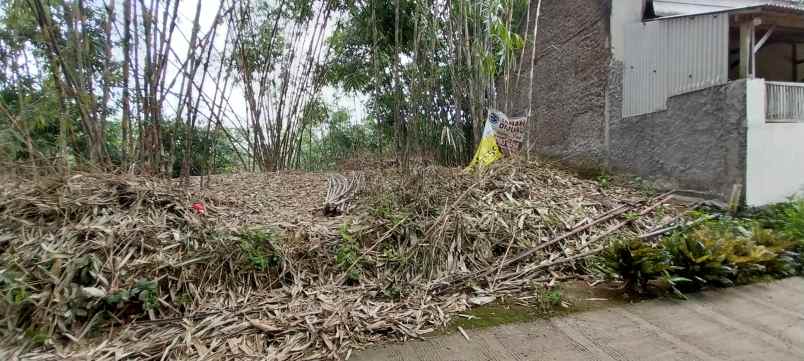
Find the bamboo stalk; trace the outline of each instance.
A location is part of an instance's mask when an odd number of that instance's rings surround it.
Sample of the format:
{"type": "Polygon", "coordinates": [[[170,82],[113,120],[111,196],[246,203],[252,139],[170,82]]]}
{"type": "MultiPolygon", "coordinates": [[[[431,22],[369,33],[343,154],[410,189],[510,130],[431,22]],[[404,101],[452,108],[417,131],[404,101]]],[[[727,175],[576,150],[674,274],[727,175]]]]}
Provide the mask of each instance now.
{"type": "Polygon", "coordinates": [[[529,83],[528,110],[527,115],[526,140],[526,160],[530,160],[531,144],[531,134],[536,124],[533,118],[533,89],[535,61],[535,56],[537,48],[537,44],[536,42],[538,31],[538,24],[541,12],[541,6],[542,0],[538,0],[533,31],[533,42],[530,62],[529,83]]]}

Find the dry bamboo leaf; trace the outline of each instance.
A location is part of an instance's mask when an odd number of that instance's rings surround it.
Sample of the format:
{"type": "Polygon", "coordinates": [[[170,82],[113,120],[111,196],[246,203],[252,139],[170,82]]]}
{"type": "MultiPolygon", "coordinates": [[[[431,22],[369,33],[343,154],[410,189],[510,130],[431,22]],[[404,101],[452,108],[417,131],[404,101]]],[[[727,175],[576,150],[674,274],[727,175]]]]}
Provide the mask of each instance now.
{"type": "MultiPolygon", "coordinates": [[[[470,306],[490,302],[496,297],[511,296],[525,300],[530,290],[553,278],[576,275],[579,270],[566,266],[590,254],[612,237],[644,233],[665,227],[668,219],[677,219],[671,207],[659,213],[649,207],[662,199],[649,199],[632,190],[610,186],[603,195],[597,184],[546,165],[501,161],[476,176],[441,167],[414,168],[412,175],[385,171],[367,171],[363,192],[349,203],[349,219],[323,217],[320,206],[327,192],[326,174],[288,172],[213,176],[210,188],[191,194],[164,180],[129,176],[87,174],[67,180],[56,178],[40,182],[0,182],[0,224],[0,246],[13,249],[0,255],[0,264],[17,264],[26,271],[33,300],[52,300],[34,308],[32,320],[55,326],[55,333],[68,339],[75,325],[63,316],[76,296],[95,300],[151,287],[137,282],[154,281],[158,305],[134,322],[121,315],[115,333],[98,340],[84,340],[98,360],[127,357],[136,361],[158,355],[168,359],[217,358],[240,353],[264,359],[337,359],[354,348],[392,338],[416,338],[433,331],[470,306]],[[335,259],[347,239],[353,240],[359,282],[347,282],[335,259]],[[641,216],[629,223],[620,213],[608,216],[625,205],[641,216]],[[377,201],[390,200],[393,205],[384,216],[377,215],[377,201]],[[204,216],[195,215],[190,204],[203,201],[208,211],[204,216]],[[95,287],[74,286],[76,277],[90,277],[95,287]],[[269,266],[260,265],[258,254],[275,256],[269,266]],[[265,235],[249,240],[242,232],[256,229],[265,235]],[[468,297],[474,288],[482,296],[468,297]]],[[[33,349],[24,357],[45,361],[86,356],[80,345],[67,343],[66,347],[33,349]]]]}
{"type": "Polygon", "coordinates": [[[283,329],[274,325],[268,321],[256,320],[250,319],[252,320],[248,320],[249,324],[254,327],[264,332],[269,333],[276,333],[282,331],[283,329]]]}
{"type": "Polygon", "coordinates": [[[102,298],[106,296],[106,291],[100,288],[92,287],[82,287],[81,290],[82,294],[86,297],[91,298],[102,298]]]}
{"type": "Polygon", "coordinates": [[[471,341],[470,337],[468,335],[464,329],[462,327],[458,326],[457,328],[458,330],[461,334],[466,340],[467,341],[471,341]]]}

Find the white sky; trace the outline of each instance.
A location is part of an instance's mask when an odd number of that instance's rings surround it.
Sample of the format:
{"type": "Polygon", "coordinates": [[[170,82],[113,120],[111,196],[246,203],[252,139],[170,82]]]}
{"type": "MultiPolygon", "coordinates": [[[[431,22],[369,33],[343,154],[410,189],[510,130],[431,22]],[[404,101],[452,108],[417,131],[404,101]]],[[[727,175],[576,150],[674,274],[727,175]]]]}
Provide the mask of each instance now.
{"type": "MultiPolygon", "coordinates": [[[[334,110],[338,108],[350,111],[352,124],[360,122],[366,115],[366,109],[365,104],[369,97],[363,94],[349,94],[339,89],[327,86],[321,89],[321,98],[334,110]]],[[[196,10],[197,0],[181,0],[179,4],[179,15],[177,19],[177,30],[172,39],[171,46],[181,58],[186,57],[192,25],[196,10]]],[[[202,36],[208,32],[212,25],[219,7],[219,2],[215,0],[201,0],[201,8],[199,22],[202,36]]],[[[246,119],[247,107],[242,88],[233,84],[230,79],[231,96],[229,96],[230,112],[234,113],[241,119],[246,119]]],[[[203,90],[210,100],[215,91],[214,83],[218,65],[211,62],[203,90]]],[[[117,0],[115,10],[116,22],[113,33],[118,39],[122,38],[123,17],[122,2],[117,0]]],[[[215,48],[219,51],[223,49],[227,31],[226,23],[219,25],[215,41],[215,48]]],[[[177,106],[177,100],[175,96],[168,96],[164,111],[168,114],[174,113],[177,106]]],[[[171,80],[178,70],[175,57],[171,55],[167,71],[167,79],[171,80]]],[[[123,58],[122,49],[116,46],[113,53],[114,61],[122,62],[123,58]]],[[[328,27],[327,38],[334,29],[335,19],[331,19],[328,27]]],[[[171,90],[175,93],[179,93],[181,82],[177,81],[171,90]]],[[[113,89],[114,95],[118,100],[121,96],[120,89],[113,89]]],[[[119,110],[112,116],[119,119],[122,115],[119,110]]],[[[225,126],[235,126],[231,122],[225,121],[225,126]]],[[[144,52],[140,59],[140,66],[143,62],[144,52]]],[[[95,0],[99,3],[103,1],[105,4],[108,0],[95,0]]],[[[200,79],[201,69],[196,78],[200,79]]],[[[204,108],[203,113],[209,113],[204,108]]],[[[24,63],[24,58],[19,60],[24,63]]]]}
{"type": "MultiPolygon", "coordinates": [[[[351,113],[351,122],[354,124],[361,121],[366,115],[365,103],[368,99],[364,94],[348,94],[339,89],[327,86],[322,89],[321,94],[323,100],[329,104],[331,108],[343,108],[351,113]]],[[[188,38],[191,32],[197,4],[196,0],[181,0],[179,8],[178,30],[172,41],[172,47],[180,56],[184,57],[188,50],[188,38]]],[[[212,25],[219,7],[218,1],[202,0],[199,22],[202,34],[206,34],[212,25]]],[[[242,88],[234,85],[229,100],[232,109],[241,119],[245,119],[247,112],[247,106],[242,88]]],[[[210,65],[208,78],[203,87],[205,93],[211,98],[215,90],[214,80],[217,70],[217,66],[210,65]]],[[[223,49],[227,30],[226,23],[220,25],[216,35],[215,48],[219,51],[223,49]]],[[[328,28],[327,37],[333,32],[335,20],[331,19],[328,28]]],[[[168,79],[177,71],[177,67],[174,63],[168,72],[168,79]]],[[[175,98],[173,98],[168,109],[172,110],[175,105],[175,98]]],[[[173,89],[178,91],[178,83],[173,89]]],[[[229,127],[234,124],[225,124],[229,127]]]]}

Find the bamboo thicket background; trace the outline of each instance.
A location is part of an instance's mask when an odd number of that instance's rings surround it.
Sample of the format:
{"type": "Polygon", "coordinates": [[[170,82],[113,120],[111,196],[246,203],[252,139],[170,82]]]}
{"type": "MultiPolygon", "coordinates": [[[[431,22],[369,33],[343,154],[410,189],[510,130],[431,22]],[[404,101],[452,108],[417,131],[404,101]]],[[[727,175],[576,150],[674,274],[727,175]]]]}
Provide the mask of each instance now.
{"type": "Polygon", "coordinates": [[[534,61],[523,49],[538,33],[521,31],[539,18],[539,3],[521,0],[444,1],[392,0],[341,1],[337,0],[247,0],[243,1],[115,0],[100,1],[10,0],[0,7],[0,161],[25,162],[66,172],[75,167],[127,171],[161,176],[188,177],[240,170],[271,171],[290,169],[322,170],[335,167],[339,161],[354,159],[393,159],[402,165],[412,160],[451,165],[466,164],[477,144],[489,107],[507,111],[511,105],[507,96],[512,88],[529,86],[522,81],[533,76],[523,73],[523,63],[534,61]],[[354,112],[342,104],[346,98],[360,99],[363,112],[354,112]]]}

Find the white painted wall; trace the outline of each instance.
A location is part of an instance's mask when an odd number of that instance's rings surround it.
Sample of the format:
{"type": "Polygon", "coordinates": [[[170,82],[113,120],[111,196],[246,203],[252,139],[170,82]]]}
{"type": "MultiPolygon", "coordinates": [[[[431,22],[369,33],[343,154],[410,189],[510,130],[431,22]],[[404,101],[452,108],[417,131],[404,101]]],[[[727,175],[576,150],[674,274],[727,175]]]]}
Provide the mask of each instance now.
{"type": "Polygon", "coordinates": [[[752,79],[747,81],[747,137],[746,182],[746,203],[750,206],[760,206],[784,201],[789,197],[795,195],[804,195],[804,123],[765,123],[765,96],[766,88],[764,79],[752,79]]]}
{"type": "Polygon", "coordinates": [[[612,6],[610,23],[611,41],[613,58],[619,61],[623,61],[625,57],[624,49],[625,39],[625,25],[635,23],[641,22],[644,11],[645,4],[645,0],[612,0],[612,6]]]}

